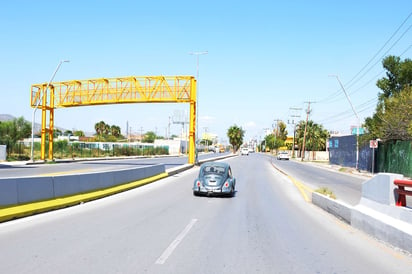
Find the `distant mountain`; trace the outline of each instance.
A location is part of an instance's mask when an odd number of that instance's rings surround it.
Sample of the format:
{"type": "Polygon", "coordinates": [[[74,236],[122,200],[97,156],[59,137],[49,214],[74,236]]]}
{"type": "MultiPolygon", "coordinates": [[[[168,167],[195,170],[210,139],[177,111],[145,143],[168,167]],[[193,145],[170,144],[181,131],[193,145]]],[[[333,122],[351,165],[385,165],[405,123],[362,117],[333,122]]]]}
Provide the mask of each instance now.
{"type": "Polygon", "coordinates": [[[0,121],[9,121],[15,119],[15,117],[11,115],[7,114],[0,114],[0,121]]]}
{"type": "MultiPolygon", "coordinates": [[[[17,118],[11,115],[7,114],[0,114],[0,122],[5,121],[10,121],[17,118]]],[[[39,123],[35,123],[34,126],[35,132],[40,132],[41,130],[41,124],[39,123]]],[[[64,132],[66,131],[66,129],[58,127],[54,127],[64,132]]],[[[32,124],[32,121],[29,121],[25,120],[29,123],[32,124]]]]}
{"type": "MultiPolygon", "coordinates": [[[[4,114],[0,114],[0,122],[5,121],[10,121],[16,119],[17,117],[12,116],[14,115],[4,114]]],[[[37,123],[35,123],[34,128],[35,132],[40,132],[41,130],[41,124],[37,123]]],[[[27,121],[26,122],[30,123],[31,125],[32,123],[33,122],[25,120],[27,121]]]]}

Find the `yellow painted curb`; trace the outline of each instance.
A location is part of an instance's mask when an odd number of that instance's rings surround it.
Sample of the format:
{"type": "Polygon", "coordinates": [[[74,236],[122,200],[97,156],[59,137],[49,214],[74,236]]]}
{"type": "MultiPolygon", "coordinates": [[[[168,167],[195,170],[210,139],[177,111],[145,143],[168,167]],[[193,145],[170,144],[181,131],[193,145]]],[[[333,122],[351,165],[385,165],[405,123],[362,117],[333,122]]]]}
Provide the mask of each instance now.
{"type": "Polygon", "coordinates": [[[306,193],[306,191],[310,193],[314,192],[312,189],[302,183],[298,181],[288,174],[282,170],[277,167],[271,162],[272,166],[277,170],[289,178],[292,182],[297,188],[303,197],[306,202],[311,202],[311,200],[306,193]]]}
{"type": "Polygon", "coordinates": [[[288,175],[287,175],[288,177],[298,189],[305,200],[306,202],[310,202],[311,201],[305,191],[305,190],[311,193],[313,192],[313,190],[302,183],[298,181],[292,177],[288,175]]]}
{"type": "Polygon", "coordinates": [[[19,218],[36,214],[57,209],[75,205],[80,203],[98,199],[128,190],[139,187],[143,185],[148,184],[166,177],[169,175],[165,172],[160,174],[140,180],[112,187],[91,192],[85,193],[64,197],[43,201],[35,202],[27,204],[8,207],[0,209],[0,222],[2,222],[17,218],[19,218]]]}

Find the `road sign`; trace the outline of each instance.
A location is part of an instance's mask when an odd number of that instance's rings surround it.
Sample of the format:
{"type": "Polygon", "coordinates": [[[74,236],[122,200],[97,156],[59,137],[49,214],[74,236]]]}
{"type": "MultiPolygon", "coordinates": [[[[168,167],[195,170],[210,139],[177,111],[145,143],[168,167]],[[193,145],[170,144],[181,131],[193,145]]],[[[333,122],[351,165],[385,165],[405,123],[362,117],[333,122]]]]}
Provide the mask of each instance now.
{"type": "Polygon", "coordinates": [[[378,148],[378,141],[376,140],[370,140],[370,148],[378,148]]]}

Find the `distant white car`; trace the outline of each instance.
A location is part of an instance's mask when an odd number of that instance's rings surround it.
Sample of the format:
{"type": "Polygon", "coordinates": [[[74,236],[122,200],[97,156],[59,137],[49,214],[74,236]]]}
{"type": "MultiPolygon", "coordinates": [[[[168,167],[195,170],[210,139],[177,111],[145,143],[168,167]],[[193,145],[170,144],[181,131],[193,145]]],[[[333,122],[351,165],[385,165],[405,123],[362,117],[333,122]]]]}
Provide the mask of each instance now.
{"type": "Polygon", "coordinates": [[[242,149],[241,147],[241,155],[247,155],[248,157],[249,153],[249,149],[247,147],[243,147],[242,149]]]}
{"type": "Polygon", "coordinates": [[[282,151],[277,154],[277,159],[280,160],[289,160],[290,158],[289,153],[286,151],[282,151]]]}

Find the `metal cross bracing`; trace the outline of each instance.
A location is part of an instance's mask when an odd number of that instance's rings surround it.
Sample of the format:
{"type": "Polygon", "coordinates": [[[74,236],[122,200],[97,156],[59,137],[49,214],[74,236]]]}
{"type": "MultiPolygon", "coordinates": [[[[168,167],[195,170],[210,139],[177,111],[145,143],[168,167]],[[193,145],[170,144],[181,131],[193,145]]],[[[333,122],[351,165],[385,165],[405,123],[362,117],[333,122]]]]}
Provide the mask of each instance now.
{"type": "Polygon", "coordinates": [[[38,108],[42,109],[41,152],[41,159],[45,160],[45,147],[46,133],[48,133],[49,143],[49,152],[48,159],[53,160],[53,138],[54,116],[54,108],[61,108],[98,105],[112,104],[135,103],[190,103],[189,140],[189,163],[194,163],[195,151],[196,89],[196,79],[192,76],[129,76],[131,77],[106,78],[83,80],[75,80],[51,83],[47,89],[47,83],[39,84],[35,84],[31,86],[31,105],[34,109],[38,104],[38,108]],[[47,112],[49,113],[49,127],[46,126],[47,112]]]}

